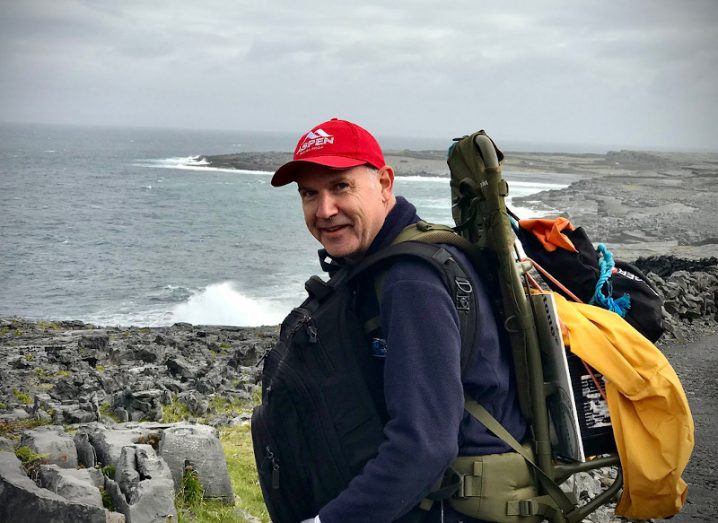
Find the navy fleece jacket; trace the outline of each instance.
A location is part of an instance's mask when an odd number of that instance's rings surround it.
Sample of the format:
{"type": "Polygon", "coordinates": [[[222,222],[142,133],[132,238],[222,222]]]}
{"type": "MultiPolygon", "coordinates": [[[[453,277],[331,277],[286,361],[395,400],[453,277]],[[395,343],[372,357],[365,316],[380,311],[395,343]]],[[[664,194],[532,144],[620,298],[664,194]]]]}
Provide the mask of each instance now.
{"type": "MultiPolygon", "coordinates": [[[[463,409],[464,390],[488,409],[520,441],[525,437],[526,427],[517,403],[509,348],[501,347],[491,306],[476,273],[463,254],[447,246],[467,272],[476,294],[479,313],[479,325],[474,358],[462,378],[460,370],[460,341],[458,315],[453,301],[436,270],[421,260],[399,260],[388,271],[382,287],[380,314],[387,347],[384,370],[384,392],[389,419],[384,429],[385,438],[376,455],[339,496],[323,507],[319,514],[322,523],[389,522],[400,517],[416,506],[430,490],[457,455],[474,455],[506,452],[511,450],[463,409]]],[[[368,255],[388,246],[404,227],[419,220],[414,206],[400,196],[371,246],[368,255]]],[[[473,521],[446,509],[445,521],[473,521]]],[[[365,299],[371,299],[373,288],[359,290],[365,299]]]]}

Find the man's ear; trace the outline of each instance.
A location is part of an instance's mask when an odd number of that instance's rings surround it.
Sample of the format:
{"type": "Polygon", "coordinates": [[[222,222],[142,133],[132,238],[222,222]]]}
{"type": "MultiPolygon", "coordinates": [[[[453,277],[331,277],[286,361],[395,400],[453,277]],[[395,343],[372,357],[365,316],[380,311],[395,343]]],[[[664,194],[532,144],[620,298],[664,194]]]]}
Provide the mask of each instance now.
{"type": "Polygon", "coordinates": [[[381,187],[382,197],[384,201],[389,201],[393,194],[394,174],[393,167],[386,165],[379,170],[378,175],[379,182],[381,187]]]}

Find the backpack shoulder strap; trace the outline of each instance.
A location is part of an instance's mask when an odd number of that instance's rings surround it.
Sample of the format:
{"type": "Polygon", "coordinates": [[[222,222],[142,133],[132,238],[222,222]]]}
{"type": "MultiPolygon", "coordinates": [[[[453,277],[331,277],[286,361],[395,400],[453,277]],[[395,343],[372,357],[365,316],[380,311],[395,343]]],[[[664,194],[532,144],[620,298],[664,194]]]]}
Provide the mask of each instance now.
{"type": "MultiPolygon", "coordinates": [[[[478,304],[473,287],[464,270],[449,251],[434,241],[425,241],[430,238],[425,235],[428,231],[417,230],[416,226],[410,226],[399,235],[406,233],[402,241],[394,241],[392,245],[364,259],[353,271],[349,278],[352,279],[374,269],[374,286],[378,304],[381,299],[381,293],[386,272],[386,265],[401,258],[413,257],[421,259],[433,266],[440,275],[457,309],[459,320],[461,344],[461,369],[462,373],[472,359],[475,343],[478,314],[478,304]]],[[[367,334],[377,331],[380,326],[379,316],[375,316],[364,323],[364,329],[367,334]]],[[[441,236],[436,235],[433,230],[429,233],[436,239],[451,236],[462,239],[445,225],[449,232],[440,230],[441,236]]],[[[455,243],[441,240],[441,243],[455,243]]]]}

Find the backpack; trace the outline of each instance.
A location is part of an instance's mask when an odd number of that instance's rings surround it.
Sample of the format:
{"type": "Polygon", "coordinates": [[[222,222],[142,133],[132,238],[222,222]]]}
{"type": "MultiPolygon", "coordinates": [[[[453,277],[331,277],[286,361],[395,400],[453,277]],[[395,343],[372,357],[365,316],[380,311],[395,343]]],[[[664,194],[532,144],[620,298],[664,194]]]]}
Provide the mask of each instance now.
{"type": "MultiPolygon", "coordinates": [[[[334,271],[327,283],[315,275],[304,284],[309,296],[300,307],[294,309],[282,323],[279,341],[266,355],[262,378],[262,403],[254,409],[251,424],[254,451],[261,489],[272,520],[277,523],[294,523],[314,516],[327,503],[336,497],[376,454],[384,437],[383,428],[388,418],[384,404],[380,360],[373,356],[371,343],[354,308],[356,283],[363,274],[375,271],[401,257],[419,258],[435,267],[455,300],[459,313],[462,344],[462,367],[471,358],[466,347],[473,347],[475,312],[470,286],[465,287],[466,275],[447,250],[439,245],[403,241],[368,257],[355,267],[325,267],[334,271]]],[[[400,521],[419,521],[425,512],[417,507],[400,521]]]]}
{"type": "MultiPolygon", "coordinates": [[[[505,200],[509,186],[502,176],[500,162],[503,156],[484,131],[459,139],[449,150],[448,162],[451,170],[452,212],[458,231],[495,263],[494,272],[499,282],[500,296],[499,310],[509,336],[518,381],[526,385],[518,389],[522,410],[531,424],[536,461],[531,461],[541,492],[549,493],[556,510],[542,513],[533,501],[523,504],[526,513],[540,514],[553,521],[579,521],[618,495],[621,487],[625,486],[616,513],[633,518],[667,517],[679,512],[685,501],[685,483],[680,479],[693,447],[693,423],[684,391],[673,369],[657,348],[618,315],[590,305],[569,303],[559,295],[534,293],[529,262],[521,261],[505,200]],[[559,352],[564,352],[563,343],[568,342],[573,353],[590,362],[605,373],[607,382],[602,385],[587,365],[586,370],[611,410],[614,440],[621,456],[611,450],[591,460],[563,461],[552,453],[554,412],[549,416],[551,401],[562,394],[561,383],[555,381],[546,364],[548,353],[556,348],[557,339],[559,352]],[[616,479],[599,494],[580,505],[555,494],[555,486],[574,475],[607,466],[617,466],[616,479]],[[582,321],[574,311],[582,311],[582,321]]],[[[630,282],[626,288],[636,289],[635,284],[649,286],[647,278],[637,278],[619,266],[617,274],[630,282]]],[[[501,426],[485,425],[500,436],[501,426]]],[[[621,280],[614,273],[615,292],[621,280]]],[[[649,316],[659,307],[649,305],[649,316]]],[[[587,275],[595,281],[595,274],[588,269],[587,275]]],[[[609,275],[602,270],[598,281],[609,275]]],[[[589,261],[596,255],[591,247],[589,261]]],[[[647,327],[637,320],[639,329],[647,327]]],[[[603,258],[610,258],[604,248],[603,258]]],[[[588,412],[596,412],[590,404],[588,412]]]]}
{"type": "MultiPolygon", "coordinates": [[[[514,229],[527,256],[553,276],[582,302],[593,303],[597,292],[608,295],[613,303],[624,300],[624,307],[617,311],[637,330],[653,343],[664,333],[662,310],[662,300],[655,287],[640,269],[627,262],[615,260],[605,246],[599,245],[602,261],[583,227],[572,228],[569,223],[560,233],[569,240],[573,250],[560,247],[550,250],[526,227],[526,223],[534,220],[521,220],[514,229]],[[596,290],[600,277],[602,284],[600,289],[596,290]],[[602,267],[606,267],[607,275],[603,276],[602,267]]],[[[551,279],[546,279],[547,284],[555,291],[570,299],[563,287],[557,284],[551,279]]]]}

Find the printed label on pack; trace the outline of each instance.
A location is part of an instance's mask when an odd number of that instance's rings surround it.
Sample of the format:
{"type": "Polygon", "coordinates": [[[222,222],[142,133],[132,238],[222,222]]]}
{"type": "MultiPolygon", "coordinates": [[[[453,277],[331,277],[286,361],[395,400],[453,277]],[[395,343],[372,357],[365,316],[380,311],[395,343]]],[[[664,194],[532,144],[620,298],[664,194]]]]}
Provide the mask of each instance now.
{"type": "MultiPolygon", "coordinates": [[[[581,388],[583,413],[587,429],[590,429],[611,426],[610,416],[606,401],[604,400],[590,375],[581,375],[581,388]]],[[[603,376],[595,372],[596,377],[603,385],[603,376]]]]}

